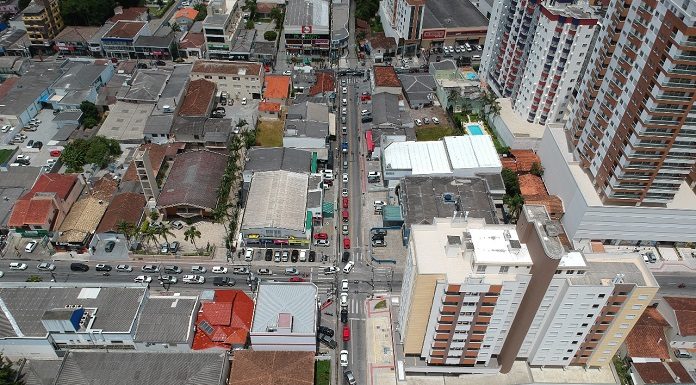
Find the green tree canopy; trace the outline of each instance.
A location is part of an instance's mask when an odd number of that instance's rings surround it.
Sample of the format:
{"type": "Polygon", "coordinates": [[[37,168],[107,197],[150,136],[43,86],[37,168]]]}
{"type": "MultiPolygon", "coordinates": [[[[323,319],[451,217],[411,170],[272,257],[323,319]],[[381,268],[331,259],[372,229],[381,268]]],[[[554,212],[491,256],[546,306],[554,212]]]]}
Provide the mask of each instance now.
{"type": "Polygon", "coordinates": [[[9,359],[5,357],[0,354],[0,384],[7,385],[23,385],[24,383],[21,377],[15,368],[13,362],[9,359]]]}
{"type": "Polygon", "coordinates": [[[206,6],[201,4],[198,4],[193,7],[198,13],[195,19],[195,21],[200,21],[204,20],[207,16],[207,10],[206,6]]]}
{"type": "Polygon", "coordinates": [[[520,194],[520,189],[519,182],[517,174],[513,171],[504,167],[501,174],[503,179],[506,191],[506,194],[512,196],[520,194]]]}
{"type": "Polygon", "coordinates": [[[65,25],[72,26],[101,26],[109,18],[114,15],[114,8],[116,4],[114,0],[62,0],[60,3],[61,14],[65,25]]]}
{"type": "Polygon", "coordinates": [[[264,39],[267,41],[275,41],[277,37],[277,33],[274,31],[269,30],[264,33],[264,39]]]}
{"type": "Polygon", "coordinates": [[[61,153],[61,161],[68,165],[69,169],[75,171],[81,170],[84,165],[89,164],[95,164],[102,168],[106,167],[113,159],[122,153],[119,143],[113,139],[109,139],[103,136],[95,136],[88,139],[77,139],[67,145],[61,153]]]}
{"type": "Polygon", "coordinates": [[[99,113],[97,108],[95,104],[91,102],[87,101],[83,101],[80,105],[80,109],[82,112],[84,116],[84,118],[90,118],[88,117],[97,118],[99,117],[99,113]]]}
{"type": "Polygon", "coordinates": [[[118,0],[118,4],[126,8],[134,7],[139,6],[143,6],[145,1],[141,0],[118,0]]]}
{"type": "Polygon", "coordinates": [[[356,18],[368,21],[373,18],[377,16],[377,12],[379,9],[379,0],[356,0],[356,18]]]}

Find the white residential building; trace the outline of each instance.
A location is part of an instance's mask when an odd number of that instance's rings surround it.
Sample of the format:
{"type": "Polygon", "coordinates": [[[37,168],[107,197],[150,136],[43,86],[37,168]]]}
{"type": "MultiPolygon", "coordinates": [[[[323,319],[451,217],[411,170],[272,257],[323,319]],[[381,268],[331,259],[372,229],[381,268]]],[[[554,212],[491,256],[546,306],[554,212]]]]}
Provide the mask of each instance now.
{"type": "Polygon", "coordinates": [[[260,99],[262,94],[262,90],[264,83],[265,72],[262,65],[258,63],[246,62],[237,62],[218,60],[196,60],[193,65],[190,74],[191,80],[206,79],[216,83],[217,87],[218,93],[224,92],[228,93],[229,97],[234,99],[241,100],[242,98],[253,99],[260,99]]]}

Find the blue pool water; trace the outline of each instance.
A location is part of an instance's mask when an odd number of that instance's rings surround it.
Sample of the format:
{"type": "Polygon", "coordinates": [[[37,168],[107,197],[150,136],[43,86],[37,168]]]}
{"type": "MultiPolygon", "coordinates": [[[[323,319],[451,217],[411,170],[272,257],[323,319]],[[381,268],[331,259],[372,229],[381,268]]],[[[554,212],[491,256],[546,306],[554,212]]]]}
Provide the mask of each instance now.
{"type": "Polygon", "coordinates": [[[473,72],[469,72],[465,74],[465,78],[468,80],[476,80],[477,78],[477,74],[473,72]]]}
{"type": "Polygon", "coordinates": [[[467,125],[467,129],[470,135],[484,135],[484,133],[481,127],[477,124],[469,124],[471,125],[467,125]]]}

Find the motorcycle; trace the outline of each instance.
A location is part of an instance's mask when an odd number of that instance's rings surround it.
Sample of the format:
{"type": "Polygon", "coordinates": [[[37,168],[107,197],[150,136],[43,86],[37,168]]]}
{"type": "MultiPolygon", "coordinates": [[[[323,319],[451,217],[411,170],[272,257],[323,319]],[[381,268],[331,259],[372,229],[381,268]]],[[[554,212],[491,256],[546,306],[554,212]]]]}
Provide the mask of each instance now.
{"type": "Polygon", "coordinates": [[[110,273],[108,272],[106,272],[101,275],[105,276],[110,276],[110,273]]]}
{"type": "Polygon", "coordinates": [[[330,312],[324,312],[325,315],[330,316],[334,316],[334,314],[330,312]]]}
{"type": "Polygon", "coordinates": [[[681,283],[676,287],[681,288],[685,288],[686,286],[686,284],[682,283],[681,283]]]}

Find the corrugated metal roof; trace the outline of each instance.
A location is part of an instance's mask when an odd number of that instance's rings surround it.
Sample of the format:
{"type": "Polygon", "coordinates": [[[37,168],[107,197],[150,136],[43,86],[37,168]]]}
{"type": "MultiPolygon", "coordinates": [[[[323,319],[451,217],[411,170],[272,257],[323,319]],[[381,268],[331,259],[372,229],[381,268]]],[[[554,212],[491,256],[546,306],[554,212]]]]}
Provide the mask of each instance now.
{"type": "Polygon", "coordinates": [[[145,304],[139,318],[137,326],[134,340],[141,342],[172,343],[187,343],[191,329],[192,322],[197,305],[197,297],[164,296],[162,297],[150,297],[145,304]]]}
{"type": "Polygon", "coordinates": [[[254,173],[247,201],[254,203],[247,205],[244,216],[242,228],[278,228],[292,230],[303,231],[306,210],[308,179],[308,175],[304,174],[284,171],[267,171],[254,173]]]}
{"type": "Polygon", "coordinates": [[[490,135],[466,135],[464,136],[457,136],[445,137],[444,140],[453,170],[454,169],[477,168],[498,167],[502,167],[500,160],[490,135]]]}
{"type": "Polygon", "coordinates": [[[289,313],[293,316],[292,333],[311,334],[316,333],[316,313],[318,309],[317,300],[318,289],[313,283],[305,282],[282,283],[278,282],[263,282],[258,288],[255,312],[251,332],[255,333],[266,333],[270,327],[277,326],[279,313],[289,313]]]}

